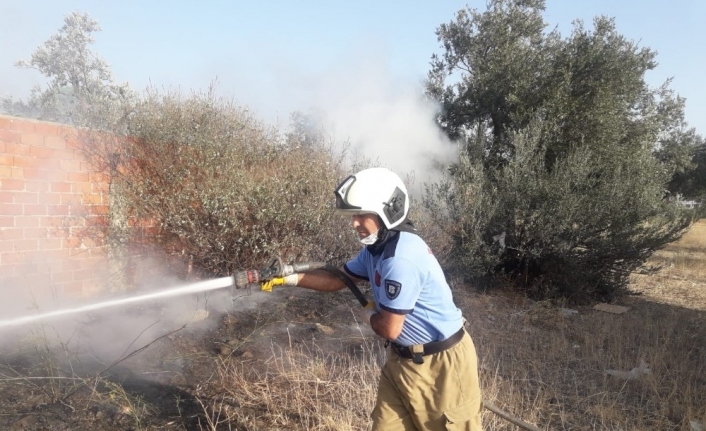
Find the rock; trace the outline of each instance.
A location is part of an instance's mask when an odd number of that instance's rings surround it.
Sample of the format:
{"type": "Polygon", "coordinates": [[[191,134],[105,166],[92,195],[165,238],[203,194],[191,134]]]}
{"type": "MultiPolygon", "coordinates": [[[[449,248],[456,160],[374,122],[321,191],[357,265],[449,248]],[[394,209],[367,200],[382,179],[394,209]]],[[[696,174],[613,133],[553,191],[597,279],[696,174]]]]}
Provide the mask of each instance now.
{"type": "Polygon", "coordinates": [[[223,321],[225,326],[231,328],[237,325],[238,324],[238,320],[235,316],[228,314],[224,317],[223,321]]]}
{"type": "Polygon", "coordinates": [[[106,414],[102,411],[100,410],[95,413],[95,419],[97,420],[101,420],[105,418],[106,416],[106,414]]]}
{"type": "Polygon", "coordinates": [[[316,323],[315,326],[316,330],[325,334],[326,335],[332,335],[335,331],[334,329],[328,326],[320,324],[321,323],[316,323]]]}
{"type": "Polygon", "coordinates": [[[192,323],[205,320],[208,316],[209,315],[209,311],[204,309],[200,309],[195,311],[187,318],[188,322],[192,323]]]}
{"type": "Polygon", "coordinates": [[[17,421],[13,424],[13,429],[19,430],[20,429],[25,429],[32,428],[38,421],[37,417],[32,415],[30,415],[22,418],[17,421]]]}
{"type": "Polygon", "coordinates": [[[240,357],[243,359],[250,359],[254,358],[254,354],[251,351],[247,350],[245,351],[244,351],[240,357]]]}

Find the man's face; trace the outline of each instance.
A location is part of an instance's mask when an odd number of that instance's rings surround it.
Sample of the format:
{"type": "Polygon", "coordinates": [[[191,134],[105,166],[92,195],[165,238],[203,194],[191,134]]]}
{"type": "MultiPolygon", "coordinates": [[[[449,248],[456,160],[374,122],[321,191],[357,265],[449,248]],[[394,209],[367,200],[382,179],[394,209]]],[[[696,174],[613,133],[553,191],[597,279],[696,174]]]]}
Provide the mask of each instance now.
{"type": "Polygon", "coordinates": [[[373,233],[377,232],[381,226],[378,216],[375,214],[362,214],[352,216],[352,225],[358,234],[360,240],[361,239],[365,238],[373,233]]]}

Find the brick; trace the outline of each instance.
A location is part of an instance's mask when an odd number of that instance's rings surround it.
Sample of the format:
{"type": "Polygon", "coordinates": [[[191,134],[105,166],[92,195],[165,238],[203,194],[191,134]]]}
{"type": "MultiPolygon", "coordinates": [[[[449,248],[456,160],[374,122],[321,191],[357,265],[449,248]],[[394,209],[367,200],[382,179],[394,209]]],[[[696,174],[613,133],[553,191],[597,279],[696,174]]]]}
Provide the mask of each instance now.
{"type": "Polygon", "coordinates": [[[40,204],[24,204],[23,212],[22,214],[26,216],[33,215],[48,215],[48,208],[51,208],[46,205],[40,204]]]}
{"type": "Polygon", "coordinates": [[[25,185],[25,190],[32,192],[45,192],[49,191],[50,186],[47,181],[35,180],[26,180],[25,185]]]}
{"type": "Polygon", "coordinates": [[[33,157],[21,156],[14,156],[12,165],[16,167],[29,168],[38,168],[42,165],[41,160],[33,157]]]}
{"type": "Polygon", "coordinates": [[[69,237],[69,233],[68,228],[52,226],[48,226],[47,229],[47,234],[49,238],[57,239],[61,239],[69,237]]]}
{"type": "Polygon", "coordinates": [[[10,227],[14,227],[15,225],[15,217],[13,216],[9,216],[3,215],[1,216],[0,217],[0,228],[10,227]]]}
{"type": "Polygon", "coordinates": [[[106,203],[104,201],[104,194],[92,193],[90,194],[84,194],[81,198],[81,202],[85,205],[102,204],[106,203]]]}
{"type": "Polygon", "coordinates": [[[9,190],[20,191],[25,190],[26,181],[19,179],[12,179],[4,178],[0,180],[0,190],[9,190]]]}
{"type": "Polygon", "coordinates": [[[89,175],[91,182],[100,183],[107,183],[109,179],[109,177],[107,174],[103,173],[94,172],[90,172],[89,175]]]}
{"type": "Polygon", "coordinates": [[[77,183],[73,183],[72,186],[72,191],[75,193],[90,193],[92,190],[92,184],[89,182],[79,182],[77,183]]]}
{"type": "Polygon", "coordinates": [[[73,248],[67,248],[66,250],[71,258],[74,259],[79,260],[88,256],[90,256],[90,251],[87,249],[81,246],[73,248]]]}
{"type": "Polygon", "coordinates": [[[13,143],[9,142],[5,144],[5,149],[7,152],[7,154],[11,154],[17,156],[29,156],[29,151],[30,145],[21,144],[18,142],[13,143]]]}
{"type": "Polygon", "coordinates": [[[108,205],[90,205],[89,208],[89,214],[94,215],[106,215],[110,212],[109,211],[108,205]]]}
{"type": "Polygon", "coordinates": [[[6,130],[0,130],[0,141],[1,141],[5,143],[20,143],[21,141],[21,133],[17,132],[18,131],[6,130]]]}
{"type": "Polygon", "coordinates": [[[14,201],[15,195],[17,192],[8,191],[4,191],[0,190],[0,203],[13,203],[14,201]]]}
{"type": "Polygon", "coordinates": [[[37,134],[33,133],[21,133],[21,143],[29,145],[33,145],[44,146],[45,144],[45,139],[44,135],[37,134]]]}
{"type": "Polygon", "coordinates": [[[14,164],[14,157],[16,156],[9,154],[0,154],[0,165],[5,166],[13,166],[14,164]]]}
{"type": "Polygon", "coordinates": [[[0,253],[0,264],[7,265],[5,264],[14,265],[25,263],[26,258],[25,253],[19,252],[6,252],[4,253],[0,253]]]}
{"type": "Polygon", "coordinates": [[[14,227],[23,228],[36,228],[40,227],[40,217],[35,217],[18,216],[14,217],[14,227]]]}
{"type": "Polygon", "coordinates": [[[42,239],[39,239],[39,250],[57,250],[62,248],[62,240],[57,238],[46,238],[42,239]]]}
{"type": "Polygon", "coordinates": [[[17,143],[5,143],[7,154],[18,155],[28,156],[30,153],[30,146],[28,145],[17,143]]]}
{"type": "Polygon", "coordinates": [[[61,205],[56,205],[46,206],[47,210],[46,214],[51,216],[54,215],[62,215],[66,216],[69,215],[69,206],[67,205],[59,204],[61,205]]]}
{"type": "Polygon", "coordinates": [[[15,167],[11,167],[11,174],[10,178],[17,179],[25,179],[24,169],[22,168],[15,167]]]}
{"type": "Polygon", "coordinates": [[[75,216],[84,218],[88,213],[89,215],[89,211],[88,207],[82,204],[74,204],[69,206],[69,213],[71,216],[75,216]]]}
{"type": "Polygon", "coordinates": [[[34,131],[39,134],[48,135],[58,136],[60,128],[58,124],[54,123],[35,123],[35,127],[34,131]]]}
{"type": "Polygon", "coordinates": [[[74,280],[90,280],[97,277],[97,275],[94,271],[93,269],[83,269],[75,271],[74,272],[74,280]]]}
{"type": "Polygon", "coordinates": [[[85,218],[86,226],[89,227],[104,227],[108,225],[109,219],[107,215],[90,215],[85,218]]]}
{"type": "Polygon", "coordinates": [[[68,172],[68,180],[73,183],[87,183],[89,180],[89,174],[86,172],[68,172]]]}
{"type": "Polygon", "coordinates": [[[24,213],[23,204],[7,203],[0,203],[0,214],[5,215],[23,215],[24,213]]]}
{"type": "Polygon", "coordinates": [[[76,160],[59,160],[59,169],[69,172],[79,172],[81,168],[81,164],[80,161],[76,160]]]}
{"type": "Polygon", "coordinates": [[[58,170],[58,163],[57,165],[57,169],[42,170],[40,176],[41,179],[51,182],[68,182],[68,173],[64,171],[58,170]]]}
{"type": "Polygon", "coordinates": [[[81,158],[80,153],[77,157],[76,152],[76,151],[72,149],[51,149],[54,153],[54,158],[62,160],[80,160],[81,158]]]}
{"type": "Polygon", "coordinates": [[[99,193],[108,194],[110,189],[110,185],[107,183],[92,183],[92,186],[91,191],[94,193],[99,193]]]}
{"type": "Polygon", "coordinates": [[[79,130],[73,127],[66,125],[61,125],[60,123],[59,128],[57,135],[67,140],[74,139],[76,139],[79,133],[79,130]]]}
{"type": "Polygon", "coordinates": [[[81,233],[84,229],[85,225],[83,217],[64,217],[64,221],[65,225],[64,227],[68,228],[72,235],[77,235],[81,233]]]}
{"type": "MultiPolygon", "coordinates": [[[[81,264],[81,259],[66,259],[62,261],[62,263],[61,267],[63,271],[74,271],[82,269],[81,264]]],[[[65,248],[67,247],[61,246],[65,248]]]]}
{"type": "Polygon", "coordinates": [[[44,180],[43,176],[44,176],[45,172],[37,167],[35,168],[13,168],[16,169],[21,169],[23,173],[24,178],[26,179],[37,180],[44,180]]]}
{"type": "Polygon", "coordinates": [[[0,240],[5,241],[10,241],[19,240],[23,239],[23,229],[14,227],[16,228],[6,228],[0,229],[0,240]]]}
{"type": "Polygon", "coordinates": [[[15,203],[34,204],[38,203],[38,194],[30,192],[15,192],[14,201],[15,203]]]}
{"type": "Polygon", "coordinates": [[[37,193],[37,203],[52,205],[61,203],[61,198],[62,194],[58,193],[37,193]]]}
{"type": "Polygon", "coordinates": [[[29,156],[39,158],[49,159],[52,158],[57,158],[54,153],[56,150],[49,148],[37,146],[30,146],[29,156]]]}
{"type": "Polygon", "coordinates": [[[46,216],[48,217],[43,217],[39,218],[41,227],[49,227],[60,228],[64,226],[64,221],[66,220],[62,217],[54,216],[55,217],[50,217],[46,216]]]}
{"type": "Polygon", "coordinates": [[[49,148],[62,149],[66,149],[68,148],[66,140],[64,138],[57,136],[46,136],[44,140],[42,145],[43,145],[49,148]]]}
{"type": "Polygon", "coordinates": [[[24,231],[24,238],[27,239],[38,239],[47,238],[48,236],[48,232],[47,228],[35,227],[37,228],[25,228],[24,231]]]}
{"type": "Polygon", "coordinates": [[[80,260],[81,266],[81,268],[86,269],[90,268],[94,269],[103,263],[104,263],[104,259],[102,257],[98,257],[92,256],[94,257],[84,258],[80,260]]]}
{"type": "Polygon", "coordinates": [[[35,239],[25,239],[23,240],[18,240],[14,241],[14,251],[18,252],[31,251],[38,251],[38,241],[35,239]]]}
{"type": "Polygon", "coordinates": [[[0,179],[3,178],[12,178],[12,170],[13,168],[9,166],[0,166],[0,179]]]}
{"type": "Polygon", "coordinates": [[[54,192],[70,192],[72,191],[72,187],[71,183],[67,182],[54,182],[52,183],[51,184],[51,191],[54,192]]]}
{"type": "Polygon", "coordinates": [[[51,281],[55,283],[65,283],[73,281],[73,272],[69,271],[62,271],[60,272],[52,272],[51,275],[51,281]]]}
{"type": "Polygon", "coordinates": [[[15,241],[3,240],[5,241],[0,241],[0,253],[9,252],[13,252],[14,250],[14,245],[15,241]]]}
{"type": "Polygon", "coordinates": [[[60,203],[63,204],[69,204],[67,205],[76,204],[81,204],[82,200],[80,195],[73,193],[62,193],[57,195],[60,196],[60,203]]]}
{"type": "Polygon", "coordinates": [[[35,129],[35,123],[31,121],[15,119],[11,120],[10,129],[11,130],[23,133],[34,133],[35,129]]]}

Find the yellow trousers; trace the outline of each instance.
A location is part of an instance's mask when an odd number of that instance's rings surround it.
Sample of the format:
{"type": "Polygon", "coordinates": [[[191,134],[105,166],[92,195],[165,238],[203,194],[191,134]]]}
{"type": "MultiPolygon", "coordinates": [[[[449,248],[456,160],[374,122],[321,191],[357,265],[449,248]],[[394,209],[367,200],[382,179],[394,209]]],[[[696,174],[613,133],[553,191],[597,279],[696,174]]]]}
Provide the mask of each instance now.
{"type": "Polygon", "coordinates": [[[479,384],[477,359],[475,347],[470,336],[466,333],[458,344],[451,348],[436,354],[424,356],[424,364],[415,364],[412,360],[401,357],[388,346],[387,353],[387,360],[382,370],[377,397],[376,405],[371,415],[373,422],[372,431],[436,431],[453,430],[480,431],[482,403],[479,384]]]}

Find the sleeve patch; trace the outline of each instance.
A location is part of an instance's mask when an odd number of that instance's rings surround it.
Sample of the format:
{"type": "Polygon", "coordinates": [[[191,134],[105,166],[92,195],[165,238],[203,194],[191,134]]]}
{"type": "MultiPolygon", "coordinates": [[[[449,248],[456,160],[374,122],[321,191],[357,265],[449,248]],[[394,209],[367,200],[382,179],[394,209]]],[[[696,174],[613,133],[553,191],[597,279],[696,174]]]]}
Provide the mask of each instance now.
{"type": "Polygon", "coordinates": [[[385,280],[385,292],[388,299],[392,300],[398,297],[401,291],[402,286],[399,282],[392,280],[385,280]]]}

